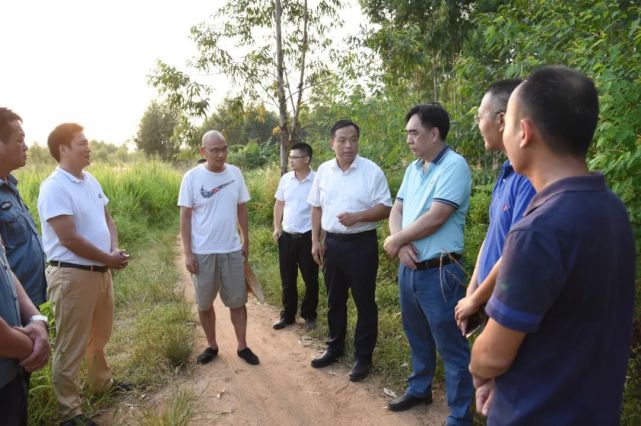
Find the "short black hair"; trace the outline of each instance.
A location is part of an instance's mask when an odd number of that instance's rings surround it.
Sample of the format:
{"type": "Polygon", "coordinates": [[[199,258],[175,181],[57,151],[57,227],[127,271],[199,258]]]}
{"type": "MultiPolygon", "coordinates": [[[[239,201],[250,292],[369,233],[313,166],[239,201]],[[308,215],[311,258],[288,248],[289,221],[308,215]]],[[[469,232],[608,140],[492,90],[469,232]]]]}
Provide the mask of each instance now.
{"type": "Polygon", "coordinates": [[[344,119],[336,122],[332,127],[330,133],[332,141],[333,140],[335,136],[337,130],[347,127],[352,126],[356,129],[357,133],[357,136],[360,137],[360,127],[355,123],[352,120],[344,119]]]}
{"type": "Polygon", "coordinates": [[[9,109],[4,107],[0,107],[0,140],[5,141],[12,135],[13,131],[10,125],[13,121],[18,121],[23,122],[20,116],[9,109]]]}
{"type": "Polygon", "coordinates": [[[65,145],[69,147],[75,133],[81,132],[83,131],[83,127],[75,123],[63,123],[56,127],[48,136],[48,147],[51,154],[56,161],[60,163],[60,145],[65,145]]]}
{"type": "Polygon", "coordinates": [[[486,93],[492,95],[492,102],[497,108],[497,113],[506,111],[508,101],[511,94],[523,81],[522,79],[505,79],[494,82],[487,90],[486,93]]]}
{"type": "Polygon", "coordinates": [[[554,65],[542,67],[534,71],[521,85],[518,92],[518,98],[524,110],[539,129],[546,144],[552,151],[585,157],[591,144],[598,120],[599,106],[597,90],[592,80],[582,73],[564,66],[554,65]]]}
{"type": "Polygon", "coordinates": [[[429,103],[416,105],[409,110],[405,117],[406,123],[410,120],[412,116],[417,115],[419,118],[423,127],[430,128],[436,127],[438,129],[441,140],[445,140],[449,131],[450,123],[449,115],[440,103],[436,102],[431,102],[429,103]]]}
{"type": "Polygon", "coordinates": [[[291,150],[299,150],[305,153],[305,155],[309,157],[311,162],[311,160],[313,155],[313,151],[312,147],[308,144],[303,142],[300,142],[293,144],[290,149],[291,150]]]}

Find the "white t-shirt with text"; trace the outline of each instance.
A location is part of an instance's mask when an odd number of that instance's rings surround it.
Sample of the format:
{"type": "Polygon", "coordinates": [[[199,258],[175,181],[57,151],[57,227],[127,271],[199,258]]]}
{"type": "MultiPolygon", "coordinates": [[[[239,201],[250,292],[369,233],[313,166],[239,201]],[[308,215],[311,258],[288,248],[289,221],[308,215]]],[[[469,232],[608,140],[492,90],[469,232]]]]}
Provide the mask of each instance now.
{"type": "Polygon", "coordinates": [[[202,164],[188,171],[183,177],[178,198],[178,206],[192,208],[191,228],[192,244],[192,251],[196,254],[205,254],[228,253],[240,250],[242,246],[237,227],[237,206],[251,200],[243,176],[237,167],[226,163],[223,172],[211,172],[202,164]]]}

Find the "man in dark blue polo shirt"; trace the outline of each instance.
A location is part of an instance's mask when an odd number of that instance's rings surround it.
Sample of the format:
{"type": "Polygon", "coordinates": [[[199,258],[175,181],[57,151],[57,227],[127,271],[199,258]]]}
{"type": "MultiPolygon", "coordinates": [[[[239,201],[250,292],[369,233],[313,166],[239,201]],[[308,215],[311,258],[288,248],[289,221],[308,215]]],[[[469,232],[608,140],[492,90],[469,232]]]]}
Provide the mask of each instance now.
{"type": "Polygon", "coordinates": [[[537,191],[522,220],[512,228],[507,237],[496,287],[486,307],[490,320],[473,347],[470,369],[474,377],[478,411],[488,415],[488,424],[551,424],[606,425],[617,424],[629,354],[634,299],[635,249],[631,227],[623,204],[608,188],[602,175],[589,173],[585,160],[598,119],[598,99],[594,83],[581,73],[561,66],[547,66],[536,71],[512,93],[508,104],[503,141],[509,158],[516,171],[528,177],[537,191]]]}
{"type": "Polygon", "coordinates": [[[25,165],[27,157],[26,153],[25,134],[22,128],[22,119],[12,111],[6,108],[0,108],[0,234],[5,246],[10,266],[35,306],[42,304],[46,299],[45,259],[41,241],[34,222],[28,208],[23,201],[17,187],[17,180],[11,173],[15,170],[25,165]]]}
{"type": "MultiPolygon", "coordinates": [[[[455,317],[461,331],[466,335],[468,318],[479,310],[488,300],[494,289],[505,239],[511,227],[521,219],[526,208],[535,192],[527,177],[515,172],[508,159],[503,165],[494,187],[489,212],[489,225],[486,236],[481,246],[473,273],[464,298],[459,301],[455,309],[455,317]]],[[[523,81],[519,79],[509,79],[495,82],[489,87],[480,104],[476,120],[487,151],[505,153],[502,137],[505,126],[505,112],[510,94],[523,81]]]]}

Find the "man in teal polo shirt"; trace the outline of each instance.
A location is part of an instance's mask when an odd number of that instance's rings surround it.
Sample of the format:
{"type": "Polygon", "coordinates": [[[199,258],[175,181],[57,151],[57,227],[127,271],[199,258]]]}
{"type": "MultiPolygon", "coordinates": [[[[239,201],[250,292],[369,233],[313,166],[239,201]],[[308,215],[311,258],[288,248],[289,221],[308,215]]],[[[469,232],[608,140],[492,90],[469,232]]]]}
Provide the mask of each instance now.
{"type": "Polygon", "coordinates": [[[464,295],[465,272],[459,262],[463,249],[463,231],[470,200],[471,182],[470,170],[464,158],[450,149],[444,142],[449,129],[449,116],[439,103],[414,106],[406,115],[407,144],[418,159],[408,166],[389,218],[390,234],[383,246],[390,256],[398,256],[401,263],[399,270],[400,303],[404,329],[410,345],[413,372],[408,381],[408,388],[405,394],[390,401],[387,407],[393,411],[402,411],[418,404],[432,402],[431,388],[435,365],[435,352],[437,348],[445,365],[447,400],[450,410],[447,425],[472,425],[470,406],[473,393],[472,380],[467,368],[469,360],[468,343],[458,330],[454,317],[454,307],[464,295]]]}

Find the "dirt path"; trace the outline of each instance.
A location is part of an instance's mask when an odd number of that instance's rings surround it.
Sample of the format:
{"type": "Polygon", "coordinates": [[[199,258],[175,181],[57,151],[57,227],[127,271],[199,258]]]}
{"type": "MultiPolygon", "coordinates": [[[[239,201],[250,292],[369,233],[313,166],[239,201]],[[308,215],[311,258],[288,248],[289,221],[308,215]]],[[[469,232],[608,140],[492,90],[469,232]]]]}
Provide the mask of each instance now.
{"type": "MultiPolygon", "coordinates": [[[[273,330],[270,325],[278,318],[279,312],[275,307],[260,304],[251,295],[248,305],[248,344],[261,360],[260,366],[250,366],[236,355],[236,341],[228,310],[221,304],[219,297],[215,302],[217,338],[220,352],[218,358],[205,366],[197,366],[188,384],[198,397],[198,413],[192,424],[199,425],[442,425],[447,415],[447,408],[441,395],[435,395],[435,402],[429,406],[416,407],[406,412],[394,413],[386,409],[388,399],[383,393],[383,386],[379,377],[371,376],[358,383],[353,383],[348,380],[349,366],[341,362],[322,369],[311,369],[310,360],[322,352],[322,343],[305,336],[300,322],[283,330],[273,330]]],[[[182,258],[175,260],[182,273],[182,281],[186,299],[193,302],[193,291],[190,278],[184,268],[182,258]]],[[[194,358],[206,345],[206,339],[199,325],[194,345],[194,358]]]]}

